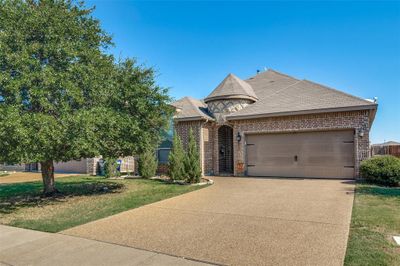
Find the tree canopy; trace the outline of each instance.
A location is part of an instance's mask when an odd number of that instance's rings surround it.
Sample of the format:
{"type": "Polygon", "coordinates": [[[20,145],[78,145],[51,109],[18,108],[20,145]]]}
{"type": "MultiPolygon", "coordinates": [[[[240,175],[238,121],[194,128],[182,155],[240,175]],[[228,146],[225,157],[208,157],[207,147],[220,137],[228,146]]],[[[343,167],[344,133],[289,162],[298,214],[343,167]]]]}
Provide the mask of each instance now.
{"type": "Polygon", "coordinates": [[[172,111],[168,104],[170,100],[167,90],[156,85],[154,69],[138,65],[134,59],[125,59],[118,62],[108,52],[108,48],[113,45],[111,36],[102,29],[99,21],[92,16],[93,9],[85,7],[84,3],[64,0],[0,0],[0,161],[8,163],[41,162],[46,193],[54,193],[53,161],[65,161],[101,155],[108,157],[115,157],[133,155],[144,150],[149,145],[156,145],[160,137],[160,133],[167,127],[172,111]]]}

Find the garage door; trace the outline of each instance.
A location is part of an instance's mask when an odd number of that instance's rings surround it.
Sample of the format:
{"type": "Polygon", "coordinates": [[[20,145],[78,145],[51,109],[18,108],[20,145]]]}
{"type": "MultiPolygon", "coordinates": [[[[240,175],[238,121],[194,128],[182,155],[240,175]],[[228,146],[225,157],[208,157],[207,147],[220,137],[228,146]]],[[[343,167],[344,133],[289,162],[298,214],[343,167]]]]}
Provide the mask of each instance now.
{"type": "Polygon", "coordinates": [[[330,178],[353,178],[354,174],[354,134],[352,130],[346,131],[311,132],[293,133],[246,135],[247,173],[250,176],[267,176],[290,177],[307,177],[330,178]]]}

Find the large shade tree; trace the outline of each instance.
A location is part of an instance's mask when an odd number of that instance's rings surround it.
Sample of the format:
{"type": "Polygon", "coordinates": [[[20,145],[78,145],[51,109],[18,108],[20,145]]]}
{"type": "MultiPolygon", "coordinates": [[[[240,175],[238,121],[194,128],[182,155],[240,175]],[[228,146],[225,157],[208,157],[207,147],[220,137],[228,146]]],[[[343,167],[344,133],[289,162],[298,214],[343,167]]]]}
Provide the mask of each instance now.
{"type": "Polygon", "coordinates": [[[111,37],[103,31],[98,20],[91,16],[92,9],[87,9],[82,2],[59,0],[0,0],[0,162],[17,163],[40,162],[41,166],[45,195],[51,195],[57,192],[54,182],[54,162],[71,160],[100,155],[115,157],[137,154],[148,144],[156,145],[161,131],[165,129],[171,113],[167,91],[155,85],[153,70],[138,65],[132,60],[124,60],[118,63],[107,52],[108,47],[112,45],[111,37]]]}

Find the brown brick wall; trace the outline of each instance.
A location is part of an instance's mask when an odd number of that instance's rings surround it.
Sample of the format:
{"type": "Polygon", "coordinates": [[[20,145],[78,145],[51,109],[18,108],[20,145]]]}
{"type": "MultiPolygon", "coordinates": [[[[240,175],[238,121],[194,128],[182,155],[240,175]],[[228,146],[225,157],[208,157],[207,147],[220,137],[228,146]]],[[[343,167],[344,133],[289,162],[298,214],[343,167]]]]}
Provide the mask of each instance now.
{"type": "Polygon", "coordinates": [[[214,147],[216,144],[214,143],[216,131],[215,125],[214,124],[209,122],[203,125],[203,144],[204,154],[203,165],[204,163],[203,173],[206,175],[213,175],[215,171],[214,170],[215,168],[214,161],[218,161],[214,154],[214,147]]]}
{"type": "Polygon", "coordinates": [[[204,121],[199,120],[197,121],[184,121],[175,123],[175,127],[174,128],[179,136],[180,136],[184,149],[186,150],[188,143],[190,129],[192,129],[196,139],[198,147],[200,143],[200,130],[202,126],[203,122],[204,121]]]}
{"type": "MultiPolygon", "coordinates": [[[[355,151],[355,177],[358,177],[360,162],[369,157],[369,110],[360,111],[329,113],[292,116],[263,118],[257,119],[231,121],[227,124],[233,127],[234,167],[234,176],[241,176],[245,175],[246,168],[241,166],[245,165],[245,137],[246,133],[266,133],[283,132],[306,131],[320,131],[344,129],[354,129],[356,134],[354,139],[355,151]],[[238,144],[236,138],[238,131],[242,136],[242,141],[238,144]],[[359,132],[363,132],[364,136],[359,136],[359,132]]],[[[203,143],[199,145],[203,163],[203,173],[206,175],[219,175],[218,162],[218,128],[221,126],[211,122],[197,121],[179,122],[175,124],[176,131],[180,135],[185,148],[187,147],[189,129],[193,128],[196,138],[198,144],[203,143]],[[208,130],[208,139],[206,135],[208,130]]]]}
{"type": "Polygon", "coordinates": [[[232,121],[235,137],[239,131],[243,140],[239,143],[234,140],[234,151],[235,175],[241,176],[245,174],[246,169],[240,170],[238,168],[238,164],[245,163],[245,140],[244,142],[246,133],[264,133],[283,132],[306,131],[318,131],[344,129],[354,129],[356,133],[354,141],[355,149],[355,177],[358,177],[359,171],[359,166],[361,161],[369,157],[369,110],[363,111],[343,112],[319,114],[279,117],[273,117],[261,119],[248,120],[232,121]],[[358,136],[360,132],[364,133],[363,137],[358,136]]]}
{"type": "Polygon", "coordinates": [[[177,122],[175,123],[174,128],[177,133],[180,137],[183,145],[184,150],[186,151],[188,144],[190,129],[192,129],[194,135],[196,140],[197,146],[199,147],[200,157],[203,159],[204,158],[203,145],[199,145],[203,142],[201,140],[203,136],[202,136],[201,132],[202,126],[204,123],[204,121],[200,120],[196,121],[185,121],[177,122]]]}
{"type": "Polygon", "coordinates": [[[162,175],[166,175],[168,172],[168,164],[166,163],[159,163],[157,169],[157,174],[162,175]]]}

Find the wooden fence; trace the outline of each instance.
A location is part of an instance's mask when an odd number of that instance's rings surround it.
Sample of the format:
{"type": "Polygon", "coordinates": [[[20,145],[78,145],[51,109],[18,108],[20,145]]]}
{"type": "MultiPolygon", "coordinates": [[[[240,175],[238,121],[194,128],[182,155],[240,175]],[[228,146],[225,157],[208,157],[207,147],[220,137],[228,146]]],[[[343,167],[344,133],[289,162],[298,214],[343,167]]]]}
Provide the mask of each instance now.
{"type": "Polygon", "coordinates": [[[379,145],[375,145],[371,147],[371,154],[372,156],[377,155],[390,155],[395,156],[400,158],[400,145],[385,145],[377,146],[379,145]]]}

